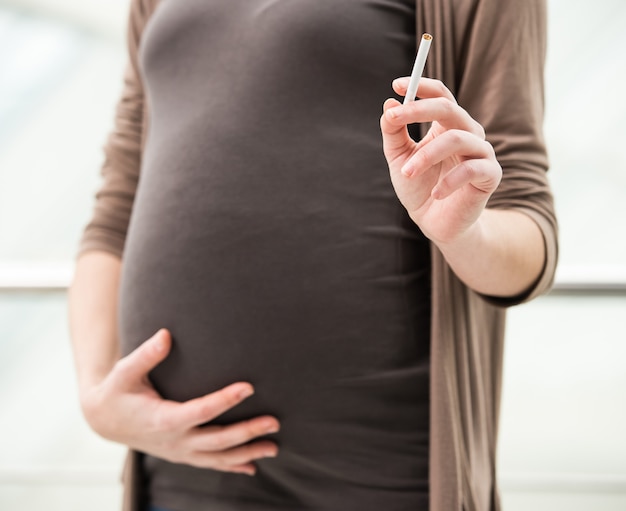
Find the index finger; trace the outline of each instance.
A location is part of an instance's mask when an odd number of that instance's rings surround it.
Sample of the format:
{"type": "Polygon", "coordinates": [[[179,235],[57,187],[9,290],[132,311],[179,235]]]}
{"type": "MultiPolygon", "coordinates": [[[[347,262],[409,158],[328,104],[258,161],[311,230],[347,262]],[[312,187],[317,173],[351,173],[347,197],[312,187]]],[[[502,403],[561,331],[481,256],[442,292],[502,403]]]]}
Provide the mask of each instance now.
{"type": "Polygon", "coordinates": [[[485,138],[485,133],[482,125],[470,116],[469,113],[455,102],[451,102],[447,98],[441,97],[425,98],[417,102],[412,102],[385,110],[385,115],[392,124],[397,125],[437,121],[442,126],[446,129],[459,129],[467,131],[483,139],[485,138]]]}
{"type": "MultiPolygon", "coordinates": [[[[455,103],[457,103],[456,99],[450,90],[445,85],[442,81],[434,79],[422,77],[419,82],[419,87],[417,93],[417,97],[426,99],[427,98],[432,98],[443,97],[455,103]]],[[[406,94],[410,79],[409,77],[402,77],[392,81],[392,86],[395,92],[403,96],[406,94]]]]}
{"type": "Polygon", "coordinates": [[[207,422],[217,417],[235,406],[255,392],[252,385],[246,382],[237,382],[209,394],[180,403],[175,403],[173,410],[172,426],[175,428],[190,428],[198,426],[207,422]]]}
{"type": "Polygon", "coordinates": [[[386,116],[386,112],[390,109],[400,106],[399,102],[392,98],[388,98],[383,105],[383,113],[380,119],[380,125],[383,142],[383,151],[390,164],[399,158],[405,158],[410,155],[414,147],[415,143],[410,136],[406,125],[400,125],[391,123],[386,116]]]}

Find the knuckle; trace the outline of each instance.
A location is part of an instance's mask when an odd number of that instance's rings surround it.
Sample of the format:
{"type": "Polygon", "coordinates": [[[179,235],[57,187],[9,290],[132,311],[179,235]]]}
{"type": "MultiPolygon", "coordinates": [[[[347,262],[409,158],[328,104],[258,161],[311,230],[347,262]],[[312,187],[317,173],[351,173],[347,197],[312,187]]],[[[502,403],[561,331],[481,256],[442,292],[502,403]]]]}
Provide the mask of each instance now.
{"type": "Polygon", "coordinates": [[[438,80],[434,80],[434,84],[436,88],[438,94],[447,100],[452,104],[457,104],[452,94],[448,88],[442,80],[436,79],[438,80]]]}
{"type": "MultiPolygon", "coordinates": [[[[477,127],[476,130],[478,135],[482,140],[486,140],[486,132],[484,127],[479,123],[477,123],[477,127]]],[[[490,146],[492,145],[490,144],[489,144],[490,146]]]]}
{"type": "Polygon", "coordinates": [[[190,453],[184,450],[180,449],[178,445],[174,442],[169,440],[164,442],[160,446],[163,452],[167,453],[168,461],[175,463],[182,463],[186,461],[190,453]]]}
{"type": "Polygon", "coordinates": [[[237,446],[245,448],[249,447],[242,444],[264,433],[263,427],[252,421],[248,421],[237,426],[234,426],[229,429],[223,428],[214,434],[208,441],[212,450],[223,452],[237,446]]]}
{"type": "MultiPolygon", "coordinates": [[[[229,389],[222,389],[216,396],[219,400],[220,404],[228,408],[231,408],[240,402],[241,399],[238,394],[233,392],[229,389]]],[[[213,408],[212,402],[209,406],[213,408]]]]}
{"type": "Polygon", "coordinates": [[[116,361],[112,369],[119,375],[123,377],[127,377],[135,372],[137,367],[143,365],[142,361],[151,359],[150,354],[144,345],[142,345],[132,352],[116,361]]]}
{"type": "Polygon", "coordinates": [[[433,158],[432,153],[428,148],[424,147],[417,153],[415,157],[418,164],[424,167],[431,167],[431,162],[433,158]]]}
{"type": "Polygon", "coordinates": [[[226,471],[226,467],[219,465],[214,460],[210,458],[202,457],[195,461],[194,465],[198,468],[215,470],[222,471],[226,471]]]}
{"type": "Polygon", "coordinates": [[[249,462],[255,459],[263,457],[257,442],[252,444],[248,444],[241,446],[238,450],[238,463],[244,463],[249,462]]]}
{"type": "Polygon", "coordinates": [[[436,80],[433,80],[435,86],[439,92],[445,92],[447,89],[442,80],[438,79],[434,79],[436,80]]]}
{"type": "Polygon", "coordinates": [[[154,430],[167,432],[175,429],[174,423],[174,419],[172,415],[161,410],[157,410],[154,415],[153,422],[153,426],[154,430]]]}
{"type": "Polygon", "coordinates": [[[128,357],[125,357],[118,360],[114,363],[113,370],[114,373],[120,375],[118,374],[123,374],[128,371],[129,365],[129,361],[128,357]]]}
{"type": "Polygon", "coordinates": [[[275,455],[277,452],[277,447],[273,443],[265,441],[266,442],[258,442],[255,444],[251,454],[256,458],[265,458],[271,453],[275,455]]]}
{"type": "Polygon", "coordinates": [[[199,403],[196,412],[199,420],[209,420],[215,417],[215,405],[211,402],[204,401],[199,403]]]}
{"type": "Polygon", "coordinates": [[[212,453],[206,463],[210,463],[213,466],[219,466],[223,467],[234,464],[231,462],[229,462],[228,455],[221,453],[212,453]]]}
{"type": "Polygon", "coordinates": [[[466,181],[470,181],[476,177],[478,173],[478,171],[475,165],[472,161],[466,161],[461,167],[460,171],[463,177],[466,181]]]}
{"type": "Polygon", "coordinates": [[[186,463],[196,468],[209,469],[216,469],[221,470],[218,464],[214,461],[212,455],[211,457],[207,456],[191,456],[186,463]]]}
{"type": "Polygon", "coordinates": [[[417,101],[412,101],[407,104],[403,105],[402,118],[404,120],[408,119],[406,118],[411,118],[415,115],[417,107],[417,101]]]}
{"type": "Polygon", "coordinates": [[[164,431],[171,431],[175,429],[174,422],[174,421],[171,415],[167,414],[161,414],[159,425],[160,425],[160,429],[164,431]]]}
{"type": "Polygon", "coordinates": [[[177,436],[159,434],[161,435],[152,435],[151,444],[158,456],[168,460],[168,461],[177,463],[186,461],[193,453],[188,442],[184,442],[181,438],[177,436]]]}
{"type": "Polygon", "coordinates": [[[223,432],[217,432],[212,434],[209,440],[210,449],[213,451],[223,451],[228,448],[231,444],[229,437],[223,432]]]}
{"type": "Polygon", "coordinates": [[[452,143],[456,146],[460,145],[463,141],[464,137],[463,131],[454,129],[448,131],[448,135],[451,143],[452,143]]]}
{"type": "Polygon", "coordinates": [[[458,106],[454,103],[447,97],[440,97],[438,101],[446,117],[450,117],[456,113],[458,106]]]}
{"type": "Polygon", "coordinates": [[[132,370],[132,360],[128,357],[124,357],[115,362],[113,366],[111,371],[112,381],[113,385],[118,385],[123,382],[128,380],[131,376],[132,370]]]}
{"type": "Polygon", "coordinates": [[[265,429],[263,424],[252,420],[245,423],[244,426],[245,435],[248,440],[252,438],[260,435],[264,433],[264,429],[265,429]]]}

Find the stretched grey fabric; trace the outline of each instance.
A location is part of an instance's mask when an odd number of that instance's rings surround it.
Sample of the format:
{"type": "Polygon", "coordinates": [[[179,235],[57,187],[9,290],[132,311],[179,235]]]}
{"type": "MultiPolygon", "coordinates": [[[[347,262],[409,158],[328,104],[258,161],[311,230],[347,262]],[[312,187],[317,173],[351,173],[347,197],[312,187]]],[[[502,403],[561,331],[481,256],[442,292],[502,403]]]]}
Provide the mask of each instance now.
{"type": "MultiPolygon", "coordinates": [[[[418,0],[416,4],[416,32],[432,32],[435,40],[425,75],[442,79],[455,94],[458,100],[486,129],[488,139],[493,143],[504,171],[502,183],[489,207],[518,209],[535,220],[543,232],[546,245],[546,264],[540,278],[524,295],[506,300],[477,295],[459,281],[433,245],[431,258],[430,413],[429,483],[431,510],[500,510],[495,464],[500,393],[505,307],[532,299],[550,288],[557,260],[557,230],[551,194],[546,178],[547,161],[542,132],[543,108],[543,68],[545,53],[545,0],[418,0]]],[[[128,26],[129,63],[113,129],[105,147],[104,182],[98,194],[94,215],[85,230],[78,254],[91,250],[103,250],[122,257],[130,213],[144,147],[150,135],[150,105],[138,66],[137,52],[143,29],[158,4],[156,0],[132,0],[128,26]]],[[[124,473],[125,509],[142,510],[141,457],[130,450],[124,473]]]]}
{"type": "Polygon", "coordinates": [[[144,31],[138,59],[151,109],[151,125],[124,249],[120,301],[120,341],[126,355],[163,325],[173,333],[173,351],[150,377],[163,398],[185,401],[242,380],[255,384],[255,395],[211,423],[226,424],[271,412],[281,420],[278,458],[259,460],[255,477],[173,464],[147,455],[144,467],[151,502],[165,508],[193,511],[241,511],[245,509],[398,510],[428,507],[428,378],[430,257],[428,243],[395,196],[382,150],[379,123],[380,106],[389,93],[392,79],[409,71],[415,54],[414,5],[406,0],[358,1],[349,3],[193,0],[164,3],[144,31]]]}

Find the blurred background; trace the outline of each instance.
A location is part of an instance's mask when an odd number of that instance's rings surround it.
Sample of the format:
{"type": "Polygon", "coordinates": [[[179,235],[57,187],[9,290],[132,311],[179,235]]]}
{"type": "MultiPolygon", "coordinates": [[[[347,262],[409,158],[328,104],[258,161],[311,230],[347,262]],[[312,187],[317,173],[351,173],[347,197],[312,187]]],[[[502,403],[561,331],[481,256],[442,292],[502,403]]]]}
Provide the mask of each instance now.
{"type": "MultiPolygon", "coordinates": [[[[79,236],[90,215],[103,157],[102,147],[113,122],[114,105],[121,90],[128,0],[0,0],[0,510],[118,510],[121,490],[118,484],[124,449],[95,436],[84,423],[78,406],[67,326],[66,293],[79,236]]],[[[549,40],[546,129],[552,165],[551,174],[561,226],[561,263],[554,292],[509,312],[498,463],[505,511],[582,510],[626,510],[626,150],[626,103],[623,98],[626,79],[626,3],[622,0],[549,0],[549,40]]]]}

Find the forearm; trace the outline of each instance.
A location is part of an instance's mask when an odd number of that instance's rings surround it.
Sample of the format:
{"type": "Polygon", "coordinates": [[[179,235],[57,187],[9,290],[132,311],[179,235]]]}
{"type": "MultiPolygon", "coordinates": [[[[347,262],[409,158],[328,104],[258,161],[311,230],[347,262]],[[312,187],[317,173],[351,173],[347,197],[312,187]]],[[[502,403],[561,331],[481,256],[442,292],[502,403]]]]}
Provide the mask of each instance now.
{"type": "Polygon", "coordinates": [[[506,297],[516,296],[529,289],[539,276],[545,263],[545,247],[542,234],[537,224],[528,216],[518,211],[509,210],[485,209],[478,220],[462,238],[448,244],[437,244],[448,263],[459,278],[471,288],[480,293],[493,296],[506,297]]]}
{"type": "Polygon", "coordinates": [[[119,357],[119,351],[117,333],[117,300],[121,263],[118,257],[103,251],[88,251],[81,255],[77,260],[74,278],[68,293],[68,308],[70,333],[79,387],[80,391],[102,380],[109,372],[119,357]]]}

